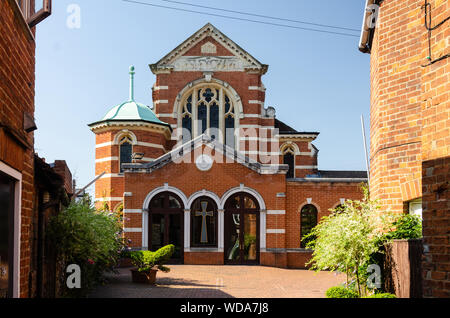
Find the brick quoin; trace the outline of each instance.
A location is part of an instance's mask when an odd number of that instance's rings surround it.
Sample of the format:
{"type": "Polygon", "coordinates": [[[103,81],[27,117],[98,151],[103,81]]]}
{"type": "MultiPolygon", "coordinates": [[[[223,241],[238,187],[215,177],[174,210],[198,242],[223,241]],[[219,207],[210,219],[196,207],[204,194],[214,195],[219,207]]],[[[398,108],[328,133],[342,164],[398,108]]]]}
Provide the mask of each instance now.
{"type": "MultiPolygon", "coordinates": [[[[422,198],[423,232],[424,254],[422,266],[423,272],[423,297],[450,297],[449,222],[450,212],[448,185],[449,180],[450,120],[449,94],[450,90],[450,59],[445,57],[450,53],[450,21],[448,20],[429,33],[425,26],[424,0],[405,1],[397,0],[385,0],[380,3],[378,22],[373,32],[373,41],[370,49],[371,61],[371,194],[380,200],[383,208],[402,214],[412,199],[422,198]]],[[[432,17],[432,28],[450,16],[450,2],[445,0],[427,0],[432,17]]]]}
{"type": "MultiPolygon", "coordinates": [[[[259,264],[287,268],[304,268],[311,257],[312,251],[300,247],[301,209],[307,204],[313,204],[318,209],[318,220],[326,215],[344,199],[359,199],[363,196],[358,184],[366,180],[366,173],[357,171],[320,171],[317,166],[317,149],[313,144],[319,133],[297,131],[279,120],[265,104],[265,87],[261,79],[269,67],[259,62],[211,25],[208,24],[159,61],[150,67],[156,78],[152,93],[154,114],[162,121],[170,125],[170,129],[163,128],[157,121],[142,123],[111,120],[89,125],[96,136],[96,176],[103,172],[107,174],[96,183],[96,203],[99,207],[106,201],[111,210],[123,203],[125,236],[130,242],[131,247],[137,249],[148,248],[151,237],[149,207],[150,193],[169,191],[176,195],[182,200],[184,233],[189,227],[185,220],[191,220],[191,206],[185,206],[193,195],[205,193],[218,201],[218,214],[227,218],[224,197],[232,190],[249,194],[257,200],[259,206],[260,234],[259,264]],[[239,120],[239,151],[224,155],[222,143],[200,137],[184,145],[184,153],[175,161],[172,157],[181,150],[175,131],[178,127],[179,105],[184,102],[184,92],[194,87],[205,87],[210,83],[226,91],[234,106],[239,120]],[[120,173],[120,156],[118,138],[125,135],[135,138],[132,152],[141,152],[146,159],[123,165],[124,173],[120,173]],[[195,162],[201,154],[207,154],[215,160],[208,171],[200,171],[195,162]],[[283,163],[286,148],[294,155],[294,176],[286,178],[287,165],[283,163]],[[238,113],[239,102],[242,106],[242,113],[238,113]],[[235,61],[229,65],[225,61],[235,61]]],[[[216,248],[185,248],[181,262],[185,264],[225,264],[225,249],[218,244],[216,248]]],[[[226,244],[227,234],[225,232],[222,244],[226,244]]],[[[184,244],[190,246],[190,238],[184,244]]],[[[217,230],[224,233],[225,228],[217,230]]]]}

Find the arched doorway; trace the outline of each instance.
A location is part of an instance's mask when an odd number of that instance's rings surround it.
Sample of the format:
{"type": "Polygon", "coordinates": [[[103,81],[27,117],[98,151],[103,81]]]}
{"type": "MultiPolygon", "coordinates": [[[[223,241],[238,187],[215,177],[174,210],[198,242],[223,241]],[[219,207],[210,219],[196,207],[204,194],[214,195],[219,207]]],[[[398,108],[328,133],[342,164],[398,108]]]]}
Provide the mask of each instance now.
{"type": "Polygon", "coordinates": [[[172,262],[183,262],[184,214],[184,207],[181,199],[175,194],[171,192],[162,192],[155,196],[151,201],[149,207],[149,235],[148,242],[149,250],[154,251],[166,245],[171,244],[175,245],[175,251],[172,257],[172,262]]]}
{"type": "Polygon", "coordinates": [[[260,208],[256,199],[252,196],[246,193],[237,193],[228,199],[225,204],[225,226],[224,249],[225,264],[259,264],[260,236],[259,238],[260,228],[260,208]]]}

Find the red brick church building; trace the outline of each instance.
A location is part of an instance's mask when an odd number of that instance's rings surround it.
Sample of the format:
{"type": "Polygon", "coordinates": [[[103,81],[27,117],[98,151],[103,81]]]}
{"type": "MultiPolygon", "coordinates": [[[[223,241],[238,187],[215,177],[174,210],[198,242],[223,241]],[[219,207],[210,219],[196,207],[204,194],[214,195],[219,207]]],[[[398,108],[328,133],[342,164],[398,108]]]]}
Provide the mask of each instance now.
{"type": "Polygon", "coordinates": [[[275,117],[275,108],[265,106],[265,88],[261,78],[269,69],[212,25],[207,24],[156,63],[149,66],[157,81],[153,87],[153,104],[151,108],[134,100],[134,67],[130,69],[130,99],[111,109],[103,119],[89,125],[96,136],[96,175],[104,174],[96,183],[96,201],[98,205],[107,203],[111,210],[124,209],[124,232],[134,248],[155,250],[169,243],[176,245],[175,260],[185,264],[257,264],[280,267],[303,268],[312,251],[305,249],[301,240],[329,211],[348,199],[361,198],[359,184],[366,181],[366,173],[359,171],[318,171],[318,149],[312,144],[320,133],[298,131],[275,117]]]}

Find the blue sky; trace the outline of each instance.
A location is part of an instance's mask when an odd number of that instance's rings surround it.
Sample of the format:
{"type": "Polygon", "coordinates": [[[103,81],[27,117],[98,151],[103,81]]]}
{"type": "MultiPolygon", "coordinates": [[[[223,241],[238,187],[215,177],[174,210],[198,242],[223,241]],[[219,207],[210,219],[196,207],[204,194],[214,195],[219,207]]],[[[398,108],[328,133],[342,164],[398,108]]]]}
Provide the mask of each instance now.
{"type": "MultiPolygon", "coordinates": [[[[253,23],[127,3],[120,0],[53,0],[53,14],[37,27],[36,76],[36,121],[38,125],[35,148],[37,153],[49,162],[59,159],[66,160],[79,186],[86,184],[94,177],[95,139],[87,124],[101,119],[108,110],[128,98],[128,67],[133,64],[136,68],[135,99],[151,106],[151,89],[156,79],[147,65],[157,61],[209,21],[260,61],[269,65],[269,72],[262,78],[266,88],[266,106],[274,106],[277,111],[277,118],[299,130],[321,132],[314,144],[319,148],[319,170],[365,170],[365,163],[361,132],[360,115],[364,114],[368,126],[370,100],[369,55],[358,52],[358,37],[348,37],[253,23]],[[73,29],[67,26],[69,4],[77,4],[81,10],[81,27],[73,29]]],[[[203,5],[324,24],[360,29],[365,1],[359,0],[338,1],[326,0],[227,0],[179,0],[203,5]]],[[[207,12],[208,10],[172,4],[155,0],[140,1],[207,12]]],[[[238,16],[230,13],[209,11],[218,14],[238,16]]],[[[285,24],[281,21],[265,20],[270,22],[285,24]]],[[[262,18],[246,17],[257,21],[262,18]]],[[[297,26],[312,27],[304,25],[290,23],[297,26]]],[[[358,32],[348,32],[358,36],[358,32]]]]}

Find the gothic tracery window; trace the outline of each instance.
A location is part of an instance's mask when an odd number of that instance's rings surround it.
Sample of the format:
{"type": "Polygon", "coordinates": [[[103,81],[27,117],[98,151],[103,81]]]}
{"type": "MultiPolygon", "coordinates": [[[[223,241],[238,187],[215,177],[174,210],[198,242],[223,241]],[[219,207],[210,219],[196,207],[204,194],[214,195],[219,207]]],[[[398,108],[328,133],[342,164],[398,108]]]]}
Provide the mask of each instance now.
{"type": "Polygon", "coordinates": [[[234,134],[236,115],[235,107],[232,101],[223,88],[212,86],[202,86],[200,87],[195,87],[184,101],[181,108],[181,125],[183,129],[182,137],[183,143],[203,134],[206,134],[234,148],[235,144],[235,138],[234,134]]]}

